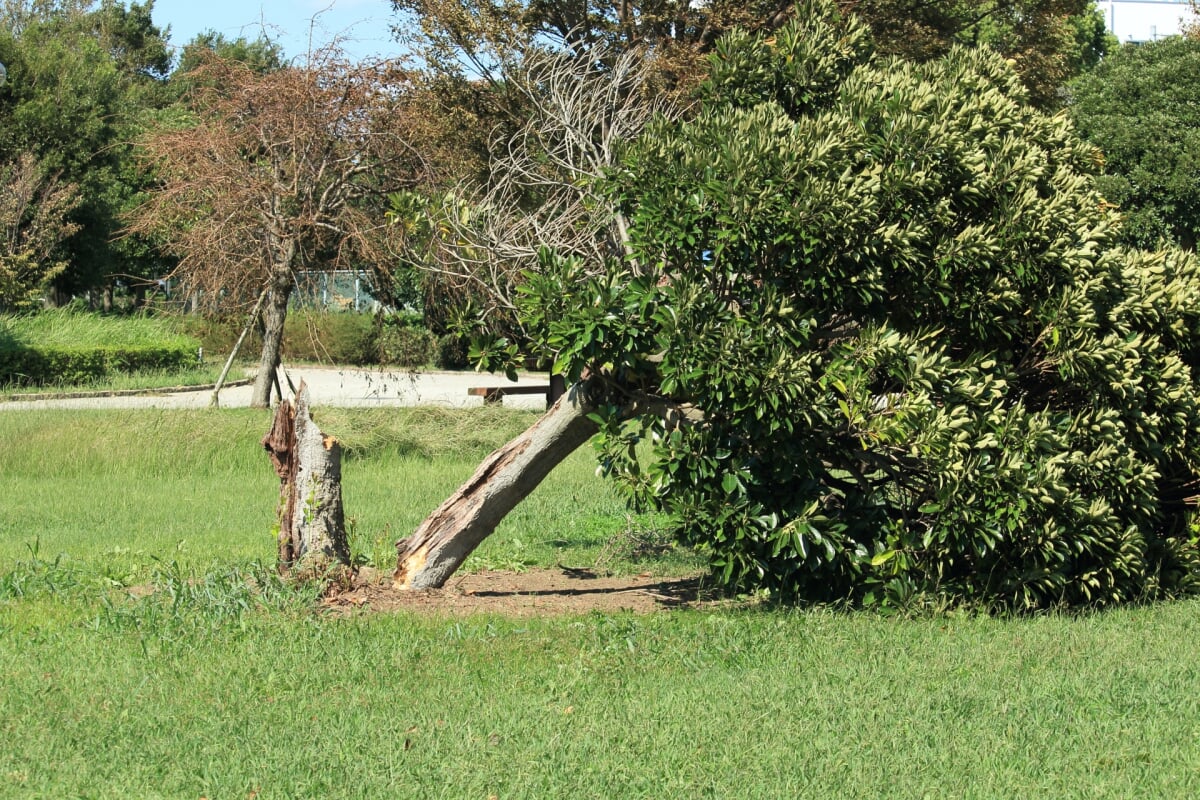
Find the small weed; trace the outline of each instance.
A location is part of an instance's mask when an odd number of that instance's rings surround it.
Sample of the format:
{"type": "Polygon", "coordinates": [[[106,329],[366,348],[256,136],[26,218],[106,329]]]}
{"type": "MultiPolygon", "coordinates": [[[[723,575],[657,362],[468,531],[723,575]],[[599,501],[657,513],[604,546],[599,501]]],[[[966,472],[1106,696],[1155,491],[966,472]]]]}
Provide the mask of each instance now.
{"type": "Polygon", "coordinates": [[[609,571],[619,563],[636,563],[660,559],[672,553],[677,546],[673,536],[666,530],[650,521],[635,518],[627,514],[625,526],[612,535],[601,548],[596,558],[596,568],[609,571]]]}
{"type": "Polygon", "coordinates": [[[30,553],[29,559],[16,562],[12,569],[0,576],[0,601],[37,598],[77,592],[85,583],[78,567],[67,562],[61,553],[49,562],[40,557],[40,539],[27,546],[30,553]]]}

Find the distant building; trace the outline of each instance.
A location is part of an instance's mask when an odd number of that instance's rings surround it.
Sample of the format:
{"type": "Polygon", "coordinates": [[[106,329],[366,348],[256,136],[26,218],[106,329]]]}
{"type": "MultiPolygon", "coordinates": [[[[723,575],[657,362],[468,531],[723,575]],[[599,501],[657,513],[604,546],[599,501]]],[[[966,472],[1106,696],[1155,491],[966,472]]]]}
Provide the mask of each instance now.
{"type": "Polygon", "coordinates": [[[1108,29],[1123,43],[1136,43],[1152,41],[1181,34],[1185,22],[1193,21],[1194,15],[1187,0],[1099,0],[1097,4],[1104,15],[1108,29]]]}

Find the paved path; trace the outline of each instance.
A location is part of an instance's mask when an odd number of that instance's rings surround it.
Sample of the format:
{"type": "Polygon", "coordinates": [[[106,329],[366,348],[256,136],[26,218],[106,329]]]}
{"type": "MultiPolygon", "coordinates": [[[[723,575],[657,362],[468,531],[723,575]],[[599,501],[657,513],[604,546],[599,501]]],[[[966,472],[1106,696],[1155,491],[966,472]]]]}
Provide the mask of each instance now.
{"type": "MultiPolygon", "coordinates": [[[[469,387],[510,385],[504,376],[466,372],[449,372],[435,371],[412,374],[406,372],[355,368],[306,367],[289,368],[288,373],[296,386],[303,379],[308,385],[315,405],[383,407],[429,405],[463,407],[482,405],[482,397],[467,397],[469,387]]],[[[0,402],[0,411],[36,408],[199,408],[208,406],[212,395],[210,390],[116,397],[102,397],[0,402]]],[[[240,407],[249,406],[251,386],[239,386],[221,390],[220,407],[240,407]]],[[[504,398],[505,406],[530,409],[545,409],[545,399],[539,395],[518,395],[504,398]]],[[[545,374],[522,375],[517,385],[536,385],[549,383],[545,374]]]]}

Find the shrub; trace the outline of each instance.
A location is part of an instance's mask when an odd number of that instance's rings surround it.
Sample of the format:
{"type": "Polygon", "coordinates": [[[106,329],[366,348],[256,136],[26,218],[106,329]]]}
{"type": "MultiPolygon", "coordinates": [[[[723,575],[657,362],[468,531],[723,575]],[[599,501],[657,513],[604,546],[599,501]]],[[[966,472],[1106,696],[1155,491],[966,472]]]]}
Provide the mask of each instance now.
{"type": "Polygon", "coordinates": [[[408,327],[393,325],[384,325],[378,334],[377,343],[379,364],[385,366],[416,367],[425,366],[434,360],[437,341],[433,334],[424,328],[408,327]]]}
{"type": "Polygon", "coordinates": [[[469,340],[459,334],[449,333],[437,338],[437,352],[435,363],[439,368],[450,370],[460,370],[469,367],[469,340]]]}
{"type": "Polygon", "coordinates": [[[350,365],[364,365],[374,362],[377,347],[374,338],[374,327],[371,315],[351,312],[328,312],[308,310],[290,312],[285,323],[283,349],[284,357],[296,361],[306,361],[350,365]]]}
{"type": "MultiPolygon", "coordinates": [[[[302,309],[290,312],[285,323],[283,352],[284,360],[359,366],[374,363],[377,356],[376,333],[372,315],[349,312],[330,312],[302,309]]],[[[202,341],[206,353],[222,358],[230,352],[246,321],[244,316],[224,318],[210,318],[189,315],[181,318],[181,327],[202,341]]],[[[242,345],[240,358],[255,358],[261,349],[261,338],[253,332],[242,345]]]]}

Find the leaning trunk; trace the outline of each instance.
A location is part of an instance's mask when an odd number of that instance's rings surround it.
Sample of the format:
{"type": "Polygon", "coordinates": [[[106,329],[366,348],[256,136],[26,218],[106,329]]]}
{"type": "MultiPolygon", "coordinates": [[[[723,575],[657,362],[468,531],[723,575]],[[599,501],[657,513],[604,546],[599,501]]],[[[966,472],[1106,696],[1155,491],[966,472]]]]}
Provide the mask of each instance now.
{"type": "Polygon", "coordinates": [[[413,535],[397,543],[398,559],[394,579],[397,589],[420,589],[440,587],[487,536],[491,534],[506,514],[539,485],[551,470],[598,431],[598,425],[587,416],[593,409],[588,402],[586,384],[574,384],[535,425],[488,457],[469,480],[424,521],[413,535]]]}
{"type": "Polygon", "coordinates": [[[251,398],[251,407],[265,408],[270,406],[272,387],[276,381],[277,370],[281,362],[281,349],[288,304],[292,288],[290,271],[279,275],[272,281],[266,303],[262,312],[262,322],[263,328],[261,356],[251,398]]]}
{"type": "Polygon", "coordinates": [[[350,557],[341,493],[340,446],[336,439],[323,433],[312,419],[308,387],[302,382],[297,393],[295,406],[286,400],[280,403],[271,429],[261,442],[269,454],[281,482],[279,518],[278,563],[281,572],[298,571],[303,574],[327,574],[330,567],[349,565],[350,557]]]}

